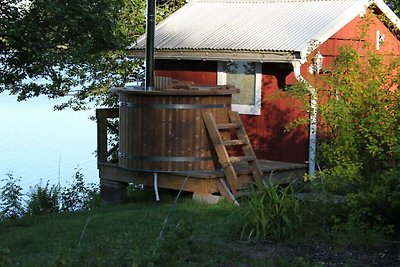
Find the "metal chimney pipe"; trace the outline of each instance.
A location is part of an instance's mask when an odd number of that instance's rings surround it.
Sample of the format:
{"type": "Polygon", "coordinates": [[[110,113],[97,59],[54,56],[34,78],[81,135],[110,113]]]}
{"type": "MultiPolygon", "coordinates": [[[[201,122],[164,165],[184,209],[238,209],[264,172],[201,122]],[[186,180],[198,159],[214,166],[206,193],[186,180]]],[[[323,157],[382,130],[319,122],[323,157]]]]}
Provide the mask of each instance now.
{"type": "Polygon", "coordinates": [[[146,54],[145,73],[146,71],[145,78],[145,88],[149,91],[154,90],[154,51],[155,29],[156,6],[156,0],[147,0],[147,20],[146,35],[147,39],[146,46],[146,54]]]}

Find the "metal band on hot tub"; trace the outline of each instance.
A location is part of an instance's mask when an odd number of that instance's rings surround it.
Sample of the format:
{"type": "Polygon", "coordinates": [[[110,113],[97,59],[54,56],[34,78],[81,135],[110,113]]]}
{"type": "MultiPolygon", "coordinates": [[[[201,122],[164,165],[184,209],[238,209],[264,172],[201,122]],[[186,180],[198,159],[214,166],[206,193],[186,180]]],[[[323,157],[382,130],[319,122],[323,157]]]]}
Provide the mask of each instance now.
{"type": "Polygon", "coordinates": [[[224,108],[229,107],[225,104],[164,104],[160,103],[154,104],[138,104],[127,102],[120,102],[120,106],[123,107],[134,108],[138,108],[159,109],[201,109],[220,108],[224,108]]]}
{"type": "Polygon", "coordinates": [[[170,162],[195,162],[212,160],[212,157],[178,157],[158,156],[138,156],[130,154],[119,152],[119,157],[131,160],[155,161],[170,162]]]}

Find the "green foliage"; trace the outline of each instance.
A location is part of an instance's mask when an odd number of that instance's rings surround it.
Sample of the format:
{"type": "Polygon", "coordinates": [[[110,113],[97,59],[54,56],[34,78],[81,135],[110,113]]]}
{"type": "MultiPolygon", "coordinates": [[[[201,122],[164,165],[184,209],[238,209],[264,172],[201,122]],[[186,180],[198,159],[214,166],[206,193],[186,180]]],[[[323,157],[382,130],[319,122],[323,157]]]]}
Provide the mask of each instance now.
{"type": "Polygon", "coordinates": [[[1,188],[0,195],[0,220],[15,219],[22,217],[26,213],[32,215],[42,215],[61,211],[64,212],[89,210],[100,205],[100,200],[99,187],[93,184],[85,184],[83,175],[80,171],[80,169],[77,169],[73,177],[73,181],[70,186],[62,187],[59,185],[52,185],[51,187],[48,180],[44,187],[41,182],[32,188],[30,193],[27,194],[26,211],[23,204],[22,193],[22,188],[18,185],[19,179],[15,179],[11,173],[6,174],[7,178],[2,180],[7,183],[1,188]]]}
{"type": "Polygon", "coordinates": [[[0,266],[1,266],[5,267],[12,266],[10,256],[10,250],[8,249],[6,249],[0,246],[0,266]]]}
{"type": "MultiPolygon", "coordinates": [[[[366,50],[360,55],[354,48],[346,46],[340,48],[338,57],[330,68],[329,72],[315,76],[314,86],[318,93],[318,161],[323,170],[317,174],[317,181],[322,181],[323,189],[330,193],[345,196],[344,211],[346,215],[344,221],[364,223],[373,227],[377,225],[397,225],[400,221],[398,216],[399,206],[397,198],[400,194],[400,190],[397,186],[400,182],[399,170],[400,150],[400,92],[399,88],[400,78],[400,57],[388,55],[384,57],[376,53],[374,48],[369,49],[369,44],[363,44],[366,50]]],[[[308,101],[306,85],[298,84],[290,93],[298,99],[302,99],[308,101]]],[[[309,110],[309,103],[304,102],[304,110],[309,110]]]]}
{"type": "Polygon", "coordinates": [[[301,225],[302,221],[301,206],[301,201],[296,198],[295,199],[293,187],[291,185],[283,187],[277,184],[269,184],[267,187],[254,185],[249,196],[242,201],[237,216],[242,219],[241,226],[241,238],[252,239],[258,239],[271,238],[277,240],[282,240],[290,237],[301,225]]]}
{"type": "Polygon", "coordinates": [[[41,215],[54,212],[58,212],[59,210],[60,186],[53,185],[50,187],[48,180],[44,188],[40,183],[35,186],[28,195],[29,198],[27,202],[27,213],[33,215],[41,215]]]}
{"type": "Polygon", "coordinates": [[[346,206],[354,220],[354,218],[362,222],[366,222],[370,225],[379,227],[383,224],[388,235],[392,231],[390,227],[394,226],[396,231],[400,230],[398,225],[400,221],[400,167],[396,167],[368,176],[369,181],[365,186],[358,190],[354,190],[346,195],[346,206]]]}
{"type": "Polygon", "coordinates": [[[98,187],[92,184],[86,185],[84,182],[84,177],[80,170],[81,169],[77,169],[73,177],[73,182],[70,187],[66,187],[61,190],[61,211],[65,212],[69,211],[88,210],[98,205],[100,201],[98,191],[98,187]]]}
{"type": "Polygon", "coordinates": [[[6,173],[6,178],[1,180],[7,183],[0,189],[0,207],[1,215],[0,219],[16,219],[21,217],[25,213],[22,200],[22,188],[18,185],[19,179],[14,177],[12,173],[6,173]]]}
{"type": "Polygon", "coordinates": [[[399,181],[398,168],[400,153],[400,93],[398,89],[400,65],[399,58],[386,59],[374,53],[369,53],[362,58],[353,48],[343,47],[340,51],[340,55],[336,62],[335,70],[323,77],[325,86],[319,90],[321,100],[319,106],[321,129],[326,129],[322,133],[318,149],[319,153],[319,160],[325,170],[318,175],[325,183],[325,190],[346,196],[349,219],[355,215],[360,221],[373,224],[399,223],[398,217],[393,214],[398,214],[399,208],[396,198],[400,193],[398,186],[399,181]]]}
{"type": "Polygon", "coordinates": [[[328,167],[338,166],[338,163],[348,164],[353,163],[359,166],[359,173],[365,174],[396,165],[399,159],[400,146],[399,107],[400,94],[397,88],[400,78],[395,71],[400,70],[400,61],[396,57],[387,64],[381,56],[371,52],[362,59],[353,48],[343,46],[340,50],[340,56],[337,60],[335,70],[324,77],[326,86],[319,91],[322,99],[320,105],[321,123],[326,125],[325,139],[321,144],[322,156],[320,160],[328,167]]]}
{"type": "Polygon", "coordinates": [[[398,0],[387,0],[385,1],[394,12],[397,16],[400,16],[400,1],[398,0]]]}
{"type": "MultiPolygon", "coordinates": [[[[85,108],[88,102],[93,102],[100,105],[115,106],[117,102],[116,96],[108,91],[111,86],[123,86],[126,82],[139,79],[142,74],[142,61],[138,60],[128,59],[124,50],[127,45],[134,42],[139,35],[144,33],[145,25],[145,1],[139,0],[100,0],[94,2],[90,0],[73,0],[69,1],[39,0],[32,1],[12,0],[2,1],[1,9],[0,38],[0,92],[7,91],[22,100],[43,94],[53,98],[74,94],[73,98],[56,108],[70,107],[76,110],[85,108]]],[[[183,0],[161,1],[157,7],[157,21],[161,20],[183,4],[183,0]]]]}
{"type": "Polygon", "coordinates": [[[332,216],[333,223],[332,228],[332,232],[335,236],[334,240],[339,247],[347,248],[354,247],[362,248],[370,251],[378,249],[385,245],[385,236],[394,232],[391,226],[387,226],[377,225],[372,227],[367,224],[356,215],[350,213],[350,217],[341,218],[337,216],[332,216]]]}

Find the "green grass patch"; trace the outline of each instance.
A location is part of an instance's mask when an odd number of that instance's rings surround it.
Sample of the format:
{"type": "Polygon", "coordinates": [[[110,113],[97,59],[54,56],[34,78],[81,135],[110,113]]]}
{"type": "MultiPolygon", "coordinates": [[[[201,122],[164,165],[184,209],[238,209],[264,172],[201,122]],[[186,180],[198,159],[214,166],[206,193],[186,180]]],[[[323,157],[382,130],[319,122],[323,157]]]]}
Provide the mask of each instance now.
{"type": "MultiPolygon", "coordinates": [[[[335,209],[315,202],[305,203],[300,207],[303,212],[302,228],[296,230],[295,234],[282,240],[272,240],[267,236],[258,240],[242,241],[240,237],[243,223],[238,216],[238,208],[224,202],[217,205],[210,205],[194,202],[188,198],[182,197],[168,219],[168,223],[163,223],[173,204],[174,197],[163,196],[160,203],[149,200],[118,206],[96,208],[90,211],[55,213],[43,215],[28,215],[16,220],[7,220],[0,222],[0,266],[183,266],[322,266],[331,263],[347,262],[355,264],[383,258],[382,266],[391,265],[392,254],[386,252],[387,246],[381,243],[365,254],[360,246],[354,250],[354,244],[362,244],[368,231],[362,236],[353,236],[338,227],[336,232],[332,232],[332,222],[330,213],[335,209]],[[382,258],[382,251],[388,255],[382,258]],[[159,239],[161,228],[164,232],[159,239]]],[[[271,208],[267,210],[271,216],[271,208]]]]}
{"type": "Polygon", "coordinates": [[[0,223],[0,261],[3,254],[3,262],[9,260],[12,265],[33,266],[129,266],[133,264],[146,266],[162,261],[173,266],[186,263],[195,266],[213,265],[230,257],[234,257],[234,252],[219,245],[229,240],[231,236],[227,227],[227,218],[233,208],[226,204],[211,206],[187,201],[183,201],[177,207],[170,217],[154,257],[153,255],[154,247],[163,222],[172,203],[142,203],[100,208],[87,212],[58,213],[41,216],[27,216],[18,220],[9,220],[0,223]],[[168,255],[162,254],[168,251],[168,255]]]}

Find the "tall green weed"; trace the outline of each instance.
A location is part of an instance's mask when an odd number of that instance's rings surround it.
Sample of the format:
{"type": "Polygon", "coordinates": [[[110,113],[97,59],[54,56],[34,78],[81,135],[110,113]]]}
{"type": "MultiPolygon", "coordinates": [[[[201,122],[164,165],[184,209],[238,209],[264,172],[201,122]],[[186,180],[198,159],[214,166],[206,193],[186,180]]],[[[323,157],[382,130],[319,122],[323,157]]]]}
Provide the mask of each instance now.
{"type": "Polygon", "coordinates": [[[302,219],[301,209],[302,205],[301,201],[294,196],[294,191],[291,185],[283,187],[277,184],[270,184],[267,186],[254,185],[251,190],[249,196],[241,200],[241,205],[236,213],[241,222],[241,238],[250,239],[264,239],[266,238],[278,240],[282,240],[290,237],[301,227],[302,219]]]}

